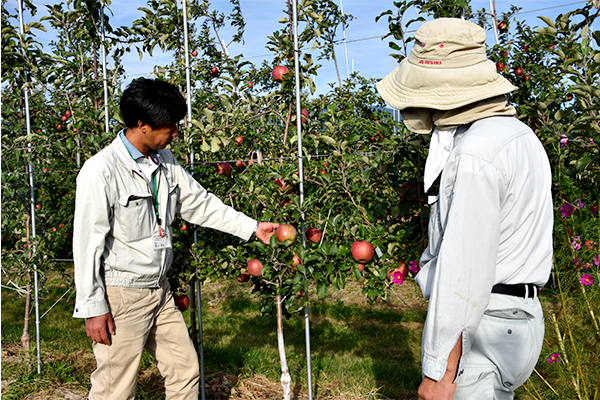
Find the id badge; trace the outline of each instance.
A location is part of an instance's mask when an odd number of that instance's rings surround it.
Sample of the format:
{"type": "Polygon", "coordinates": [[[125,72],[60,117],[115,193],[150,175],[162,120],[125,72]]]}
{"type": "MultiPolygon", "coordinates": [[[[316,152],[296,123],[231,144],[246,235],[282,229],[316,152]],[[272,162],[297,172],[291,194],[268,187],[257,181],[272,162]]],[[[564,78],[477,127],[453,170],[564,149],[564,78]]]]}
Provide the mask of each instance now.
{"type": "Polygon", "coordinates": [[[158,233],[153,234],[153,238],[154,250],[156,251],[168,248],[171,248],[171,241],[167,230],[162,228],[160,229],[159,229],[158,233]]]}

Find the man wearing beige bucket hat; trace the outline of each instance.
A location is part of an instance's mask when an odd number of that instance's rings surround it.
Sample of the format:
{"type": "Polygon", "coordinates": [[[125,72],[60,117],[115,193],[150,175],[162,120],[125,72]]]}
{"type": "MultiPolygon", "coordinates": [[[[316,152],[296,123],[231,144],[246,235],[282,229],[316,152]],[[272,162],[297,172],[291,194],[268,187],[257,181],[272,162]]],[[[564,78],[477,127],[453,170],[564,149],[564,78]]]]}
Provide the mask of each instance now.
{"type": "Polygon", "coordinates": [[[413,132],[432,135],[424,174],[425,190],[429,196],[430,213],[428,246],[420,260],[421,270],[415,278],[429,304],[422,340],[422,362],[423,380],[419,389],[419,399],[512,399],[516,388],[527,381],[539,357],[544,335],[543,315],[537,292],[548,280],[551,268],[553,212],[551,196],[551,172],[548,158],[536,135],[515,117],[515,110],[504,96],[517,88],[496,72],[495,65],[486,56],[485,31],[476,24],[458,19],[441,18],[425,23],[415,34],[415,44],[409,56],[377,85],[378,92],[388,104],[400,110],[404,123],[413,132]],[[439,181],[439,191],[432,189],[434,181],[439,181]]]}

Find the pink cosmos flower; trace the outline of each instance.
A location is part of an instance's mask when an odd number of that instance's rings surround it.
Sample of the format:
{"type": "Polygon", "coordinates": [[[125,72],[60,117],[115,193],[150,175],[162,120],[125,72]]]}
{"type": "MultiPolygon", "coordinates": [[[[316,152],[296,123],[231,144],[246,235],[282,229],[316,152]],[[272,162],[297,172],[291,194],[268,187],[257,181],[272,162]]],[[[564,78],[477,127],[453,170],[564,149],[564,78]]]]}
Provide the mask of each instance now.
{"type": "Polygon", "coordinates": [[[593,259],[595,265],[600,267],[600,254],[596,254],[594,258],[593,259]]]}
{"type": "Polygon", "coordinates": [[[598,203],[595,203],[593,204],[589,207],[591,213],[598,213],[598,203]]]}
{"type": "Polygon", "coordinates": [[[554,362],[557,362],[560,356],[559,353],[554,353],[547,359],[547,363],[550,364],[554,362]]]}
{"type": "Polygon", "coordinates": [[[572,241],[571,245],[574,250],[580,250],[581,248],[581,240],[580,236],[576,236],[572,237],[573,241],[572,241]]]}
{"type": "Polygon", "coordinates": [[[575,207],[569,203],[567,202],[566,202],[561,206],[560,210],[563,216],[563,217],[567,218],[570,217],[573,213],[575,209],[575,207]]]}
{"type": "Polygon", "coordinates": [[[416,275],[420,270],[420,267],[417,261],[410,261],[409,264],[409,269],[412,273],[416,275]]]}
{"type": "Polygon", "coordinates": [[[584,269],[589,269],[591,266],[591,264],[589,263],[585,263],[583,266],[584,269]]]}
{"type": "Polygon", "coordinates": [[[566,135],[562,134],[561,136],[560,134],[560,148],[565,148],[568,142],[568,137],[566,135]]]}
{"type": "Polygon", "coordinates": [[[581,278],[580,279],[581,284],[585,286],[589,286],[594,284],[594,281],[591,275],[589,274],[583,274],[581,278]]]}
{"type": "Polygon", "coordinates": [[[403,274],[399,271],[395,271],[392,275],[392,282],[395,284],[403,284],[404,280],[404,278],[403,274]]]}

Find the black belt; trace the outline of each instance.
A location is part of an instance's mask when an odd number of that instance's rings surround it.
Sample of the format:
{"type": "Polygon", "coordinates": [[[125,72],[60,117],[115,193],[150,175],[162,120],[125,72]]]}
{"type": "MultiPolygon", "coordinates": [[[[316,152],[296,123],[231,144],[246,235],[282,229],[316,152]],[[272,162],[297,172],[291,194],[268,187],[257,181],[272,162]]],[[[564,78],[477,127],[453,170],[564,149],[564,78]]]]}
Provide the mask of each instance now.
{"type": "Polygon", "coordinates": [[[516,285],[500,284],[494,285],[492,288],[492,293],[502,294],[520,297],[527,298],[535,298],[535,293],[538,289],[536,285],[530,283],[528,284],[514,284],[516,285]]]}

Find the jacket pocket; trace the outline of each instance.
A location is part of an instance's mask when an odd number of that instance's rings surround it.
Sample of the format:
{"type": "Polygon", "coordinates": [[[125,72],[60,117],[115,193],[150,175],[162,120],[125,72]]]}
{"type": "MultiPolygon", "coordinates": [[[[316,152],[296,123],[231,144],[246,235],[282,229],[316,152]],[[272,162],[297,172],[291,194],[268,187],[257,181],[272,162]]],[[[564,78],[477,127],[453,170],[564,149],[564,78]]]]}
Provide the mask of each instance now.
{"type": "Polygon", "coordinates": [[[154,210],[152,202],[153,202],[152,196],[148,193],[127,194],[118,199],[118,205],[115,211],[115,218],[123,236],[128,241],[133,241],[152,236],[151,235],[152,218],[151,214],[154,210]]]}

